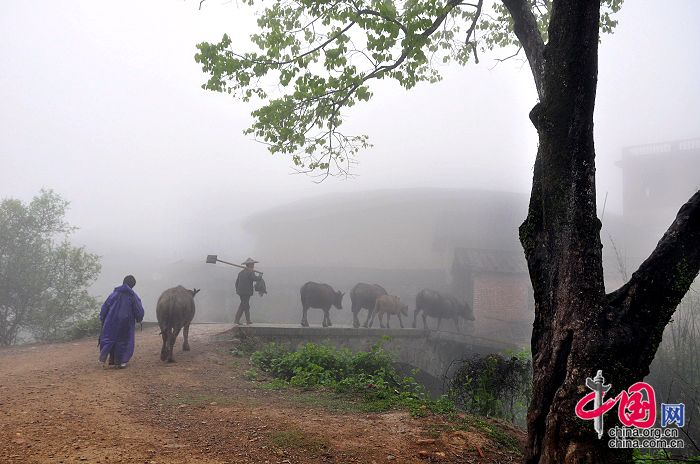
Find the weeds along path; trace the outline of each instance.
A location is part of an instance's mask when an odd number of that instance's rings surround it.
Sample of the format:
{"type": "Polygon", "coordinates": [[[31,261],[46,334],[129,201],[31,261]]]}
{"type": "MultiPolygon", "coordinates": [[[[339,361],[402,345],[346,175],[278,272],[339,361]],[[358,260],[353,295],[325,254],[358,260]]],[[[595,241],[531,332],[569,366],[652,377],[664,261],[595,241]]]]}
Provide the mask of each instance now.
{"type": "Polygon", "coordinates": [[[127,370],[103,369],[97,363],[96,339],[89,339],[71,343],[5,348],[0,350],[0,463],[288,463],[470,462],[479,463],[516,462],[520,455],[517,443],[522,441],[522,433],[499,423],[498,432],[515,446],[509,450],[493,436],[479,429],[454,431],[445,421],[437,417],[414,419],[404,412],[373,413],[359,412],[351,403],[338,401],[330,394],[314,392],[270,391],[260,382],[248,381],[243,374],[250,367],[246,358],[235,358],[228,353],[229,345],[213,343],[210,336],[229,327],[212,325],[193,325],[190,334],[191,352],[183,353],[178,345],[175,364],[166,365],[159,361],[160,338],[153,327],[137,333],[136,353],[127,370]]]}

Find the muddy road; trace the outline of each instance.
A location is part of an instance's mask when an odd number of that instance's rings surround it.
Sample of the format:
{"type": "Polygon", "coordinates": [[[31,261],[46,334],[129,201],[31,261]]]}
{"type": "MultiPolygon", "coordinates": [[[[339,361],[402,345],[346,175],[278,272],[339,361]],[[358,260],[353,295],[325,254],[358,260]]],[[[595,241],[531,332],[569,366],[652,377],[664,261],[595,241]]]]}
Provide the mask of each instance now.
{"type": "MultiPolygon", "coordinates": [[[[415,419],[405,412],[367,413],[334,407],[333,399],[321,393],[268,390],[263,382],[251,381],[245,373],[250,367],[248,359],[230,355],[230,344],[213,341],[213,335],[230,327],[225,325],[193,325],[190,334],[191,352],[182,353],[180,337],[173,365],[159,361],[160,341],[156,328],[147,328],[137,333],[136,354],[126,369],[102,369],[97,360],[96,339],[67,343],[5,348],[0,350],[0,463],[257,463],[315,463],[454,462],[475,463],[518,462],[518,451],[507,451],[478,430],[453,430],[438,417],[415,419]]],[[[520,440],[523,434],[503,427],[506,432],[520,440]]]]}

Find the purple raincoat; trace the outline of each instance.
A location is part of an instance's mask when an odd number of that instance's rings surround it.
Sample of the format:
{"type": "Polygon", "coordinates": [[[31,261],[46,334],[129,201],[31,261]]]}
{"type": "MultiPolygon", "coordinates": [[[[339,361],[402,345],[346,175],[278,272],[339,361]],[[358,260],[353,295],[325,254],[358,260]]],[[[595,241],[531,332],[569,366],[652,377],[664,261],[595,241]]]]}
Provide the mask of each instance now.
{"type": "Polygon", "coordinates": [[[135,337],[135,323],[143,321],[144,311],[140,298],[126,283],[115,289],[102,306],[99,318],[103,324],[100,339],[100,362],[105,362],[111,352],[114,356],[114,363],[119,364],[128,362],[134,353],[135,337]]]}

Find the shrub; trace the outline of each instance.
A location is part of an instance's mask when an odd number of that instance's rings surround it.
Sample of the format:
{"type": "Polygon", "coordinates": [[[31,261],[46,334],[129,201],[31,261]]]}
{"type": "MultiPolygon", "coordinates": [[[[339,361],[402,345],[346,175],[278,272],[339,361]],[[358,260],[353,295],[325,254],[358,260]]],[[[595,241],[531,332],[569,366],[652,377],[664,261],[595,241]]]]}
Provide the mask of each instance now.
{"type": "MultiPolygon", "coordinates": [[[[264,371],[271,371],[273,361],[281,357],[288,352],[285,348],[280,345],[273,342],[265,345],[261,350],[253,352],[251,355],[251,362],[264,371]]],[[[245,353],[244,349],[238,351],[245,353]]]]}
{"type": "Polygon", "coordinates": [[[79,320],[66,330],[65,339],[67,340],[74,340],[90,336],[99,336],[101,329],[101,323],[98,312],[94,312],[89,316],[79,320]]]}
{"type": "Polygon", "coordinates": [[[289,351],[277,344],[271,343],[251,355],[251,362],[258,368],[271,374],[275,379],[275,388],[284,385],[307,389],[326,388],[338,394],[358,397],[370,404],[367,410],[381,411],[393,408],[406,408],[416,415],[432,412],[446,413],[454,411],[454,406],[448,397],[442,397],[435,401],[429,400],[424,388],[411,377],[400,378],[393,366],[392,357],[382,348],[381,343],[375,344],[370,351],[354,353],[346,349],[337,349],[331,346],[308,343],[295,351],[289,351]]]}
{"type": "Polygon", "coordinates": [[[681,430],[687,437],[685,451],[676,450],[675,453],[687,455],[699,452],[700,422],[699,409],[700,401],[700,295],[697,286],[688,292],[674,313],[672,322],[667,325],[654,360],[650,367],[650,374],[645,380],[655,388],[658,401],[668,403],[685,403],[685,425],[681,430]]]}
{"type": "Polygon", "coordinates": [[[532,364],[528,353],[524,352],[506,356],[492,354],[485,357],[475,356],[469,359],[462,360],[450,380],[450,392],[457,406],[468,412],[482,416],[503,418],[520,425],[524,424],[527,405],[531,396],[532,364]]]}
{"type": "Polygon", "coordinates": [[[254,368],[247,370],[244,373],[244,377],[249,380],[254,381],[259,379],[260,377],[260,373],[254,368]]]}
{"type": "Polygon", "coordinates": [[[674,464],[679,462],[690,463],[700,463],[700,456],[692,456],[684,458],[675,458],[666,450],[661,450],[645,451],[637,449],[633,449],[633,462],[636,464],[643,464],[647,463],[652,464],[674,464]]]}

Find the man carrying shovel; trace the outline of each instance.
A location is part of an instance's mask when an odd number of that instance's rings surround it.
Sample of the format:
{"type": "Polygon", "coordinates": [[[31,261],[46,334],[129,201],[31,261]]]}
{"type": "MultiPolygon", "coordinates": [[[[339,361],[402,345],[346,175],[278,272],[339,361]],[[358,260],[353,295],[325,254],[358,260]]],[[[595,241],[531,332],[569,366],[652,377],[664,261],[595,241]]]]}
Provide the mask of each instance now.
{"type": "Polygon", "coordinates": [[[235,324],[240,325],[240,319],[243,313],[245,312],[246,324],[251,325],[250,312],[250,306],[249,301],[254,292],[254,282],[257,282],[261,280],[261,276],[254,271],[255,260],[249,258],[241,264],[247,266],[239,272],[235,285],[236,289],[236,293],[240,296],[241,301],[235,317],[235,324]]]}

